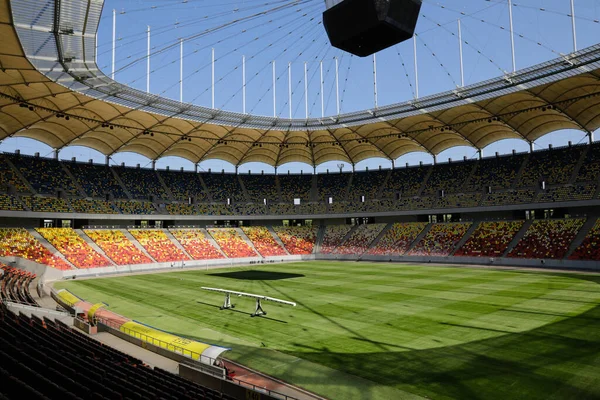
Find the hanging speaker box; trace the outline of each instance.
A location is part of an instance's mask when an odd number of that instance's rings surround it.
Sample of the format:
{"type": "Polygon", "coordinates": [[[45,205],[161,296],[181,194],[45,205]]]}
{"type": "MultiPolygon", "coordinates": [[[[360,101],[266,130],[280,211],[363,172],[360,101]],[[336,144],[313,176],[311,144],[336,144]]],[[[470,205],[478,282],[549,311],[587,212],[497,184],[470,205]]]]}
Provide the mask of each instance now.
{"type": "Polygon", "coordinates": [[[323,14],[323,23],[332,46],[361,57],[367,56],[409,39],[413,36],[421,6],[423,0],[345,0],[338,2],[334,0],[326,0],[327,9],[323,14]]]}

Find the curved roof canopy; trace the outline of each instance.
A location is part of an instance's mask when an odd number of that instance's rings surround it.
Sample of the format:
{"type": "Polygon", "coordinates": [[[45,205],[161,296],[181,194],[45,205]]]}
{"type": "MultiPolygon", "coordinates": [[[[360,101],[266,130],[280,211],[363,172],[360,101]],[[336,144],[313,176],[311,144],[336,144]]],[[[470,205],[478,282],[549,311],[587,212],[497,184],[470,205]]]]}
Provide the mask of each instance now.
{"type": "Polygon", "coordinates": [[[293,161],[315,165],[334,160],[355,163],[373,157],[395,159],[407,153],[421,151],[435,155],[454,146],[468,146],[479,149],[502,139],[517,138],[530,142],[550,132],[567,128],[591,132],[600,127],[600,44],[566,56],[495,79],[436,95],[376,109],[323,118],[299,119],[282,119],[215,110],[174,101],[133,89],[112,80],[101,72],[95,62],[95,39],[104,0],[0,0],[0,139],[13,136],[34,138],[56,149],[71,145],[90,147],[108,156],[118,152],[135,152],[154,160],[167,156],[178,156],[196,163],[209,159],[220,159],[238,165],[248,162],[263,162],[275,167],[293,161]]]}

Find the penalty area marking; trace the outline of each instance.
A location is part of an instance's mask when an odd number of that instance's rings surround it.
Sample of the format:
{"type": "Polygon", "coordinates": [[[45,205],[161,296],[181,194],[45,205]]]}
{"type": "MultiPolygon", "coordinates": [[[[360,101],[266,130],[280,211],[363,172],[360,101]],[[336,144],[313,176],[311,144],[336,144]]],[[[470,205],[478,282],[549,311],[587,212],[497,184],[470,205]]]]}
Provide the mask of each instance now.
{"type": "Polygon", "coordinates": [[[211,291],[217,292],[225,294],[224,304],[220,308],[221,310],[226,309],[234,308],[236,306],[231,303],[231,295],[235,295],[239,297],[248,297],[256,299],[256,305],[255,310],[251,317],[263,315],[268,315],[262,308],[261,301],[269,301],[281,304],[288,305],[295,307],[297,303],[266,296],[248,293],[229,290],[217,288],[205,287],[201,287],[201,289],[211,291]]]}

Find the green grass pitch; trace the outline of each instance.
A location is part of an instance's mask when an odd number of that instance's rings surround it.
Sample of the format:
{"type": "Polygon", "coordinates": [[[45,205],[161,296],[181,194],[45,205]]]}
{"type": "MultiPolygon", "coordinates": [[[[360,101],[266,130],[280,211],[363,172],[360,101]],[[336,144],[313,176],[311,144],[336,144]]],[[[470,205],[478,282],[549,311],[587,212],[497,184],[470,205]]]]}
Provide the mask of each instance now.
{"type": "Polygon", "coordinates": [[[570,275],[549,273],[416,265],[343,262],[305,262],[203,271],[186,271],[64,282],[57,283],[55,287],[68,289],[88,301],[105,301],[112,311],[180,335],[232,348],[227,357],[332,399],[395,399],[412,398],[459,399],[600,399],[600,275],[570,275]],[[296,308],[267,302],[262,303],[268,316],[249,318],[255,304],[252,299],[233,297],[235,310],[219,310],[224,295],[200,290],[201,285],[260,294],[297,302],[296,308]]]}

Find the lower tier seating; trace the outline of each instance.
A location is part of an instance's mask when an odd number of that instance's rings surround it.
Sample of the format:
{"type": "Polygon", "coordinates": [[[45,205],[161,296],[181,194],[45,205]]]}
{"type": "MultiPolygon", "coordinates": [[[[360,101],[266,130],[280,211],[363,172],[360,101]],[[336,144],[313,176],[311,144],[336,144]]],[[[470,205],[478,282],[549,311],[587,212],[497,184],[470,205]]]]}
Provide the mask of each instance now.
{"type": "Polygon", "coordinates": [[[565,257],[571,243],[583,225],[585,219],[577,218],[571,219],[549,220],[535,220],[523,237],[508,256],[517,258],[556,259],[561,259],[565,257]]]}
{"type": "Polygon", "coordinates": [[[583,241],[575,250],[569,257],[569,259],[574,260],[600,260],[600,219],[598,219],[590,230],[587,234],[583,241]]]}
{"type": "Polygon", "coordinates": [[[340,254],[350,254],[361,255],[367,250],[369,246],[386,225],[387,224],[364,224],[358,226],[344,243],[335,250],[335,253],[340,254]]]}
{"type": "Polygon", "coordinates": [[[92,268],[109,266],[112,264],[98,253],[77,234],[73,229],[67,228],[38,228],[37,231],[72,263],[78,268],[92,268]]]}
{"type": "Polygon", "coordinates": [[[0,243],[3,243],[0,247],[0,256],[12,256],[24,258],[45,265],[62,270],[70,270],[73,268],[62,259],[54,255],[40,243],[28,232],[25,229],[19,228],[13,229],[0,229],[0,243]]]}
{"type": "Polygon", "coordinates": [[[334,253],[336,248],[340,245],[345,237],[350,231],[353,227],[349,225],[332,225],[326,227],[321,248],[321,252],[326,254],[330,253],[334,253]]]}
{"type": "Polygon", "coordinates": [[[206,237],[202,231],[194,229],[175,229],[170,231],[171,233],[179,242],[193,259],[197,260],[214,259],[224,258],[223,254],[216,248],[213,245],[206,237]]]}
{"type": "Polygon", "coordinates": [[[98,245],[113,262],[118,265],[144,264],[154,262],[139,249],[119,230],[84,230],[85,234],[98,245]]]}
{"type": "Polygon", "coordinates": [[[408,255],[421,256],[449,256],[470,227],[471,223],[437,223],[432,225],[428,232],[425,235],[408,253],[408,255]]]}
{"type": "Polygon", "coordinates": [[[317,236],[317,227],[309,226],[274,226],[275,231],[283,243],[289,253],[293,255],[303,255],[312,254],[317,236]]]}
{"type": "Polygon", "coordinates": [[[156,229],[143,229],[139,230],[133,229],[129,231],[133,236],[144,248],[148,253],[153,258],[158,262],[178,262],[186,260],[190,258],[168,238],[164,231],[156,229]]]}
{"type": "Polygon", "coordinates": [[[490,221],[488,222],[481,222],[467,241],[455,254],[456,256],[487,257],[498,257],[502,256],[508,246],[523,225],[525,221],[490,221]]]}
{"type": "Polygon", "coordinates": [[[234,228],[212,228],[207,230],[226,255],[230,258],[257,257],[256,253],[237,232],[234,228]]]}
{"type": "Polygon", "coordinates": [[[427,224],[423,222],[417,222],[413,223],[395,223],[384,235],[375,246],[367,251],[367,254],[372,255],[378,255],[399,256],[405,254],[412,244],[423,230],[427,224]]]}
{"type": "Polygon", "coordinates": [[[278,256],[287,255],[284,249],[276,242],[268,228],[261,226],[255,226],[253,227],[243,227],[242,230],[246,234],[257,250],[263,257],[272,256],[278,256]]]}

